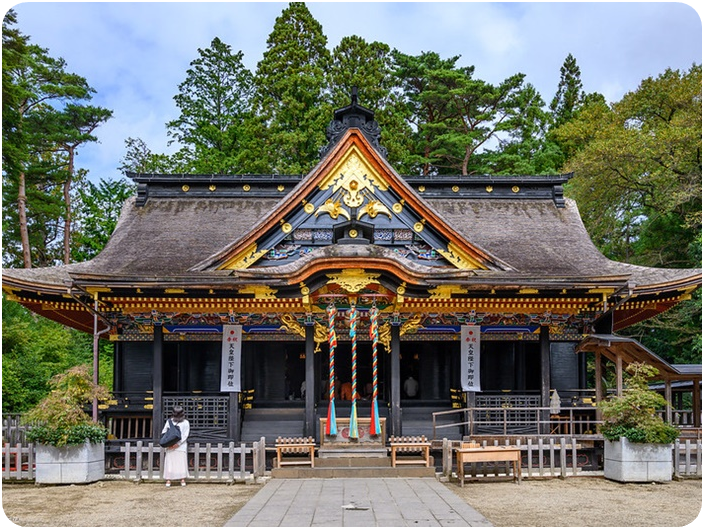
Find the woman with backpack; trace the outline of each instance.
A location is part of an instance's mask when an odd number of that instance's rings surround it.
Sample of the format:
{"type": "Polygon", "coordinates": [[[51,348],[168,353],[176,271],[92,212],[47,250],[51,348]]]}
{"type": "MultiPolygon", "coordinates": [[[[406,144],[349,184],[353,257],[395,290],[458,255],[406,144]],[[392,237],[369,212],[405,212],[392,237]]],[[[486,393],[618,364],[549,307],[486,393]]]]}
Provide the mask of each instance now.
{"type": "Polygon", "coordinates": [[[171,480],[181,480],[181,486],[185,486],[188,475],[187,448],[187,440],[190,429],[189,421],[185,419],[185,412],[182,406],[176,405],[173,408],[171,417],[162,430],[162,434],[166,432],[172,423],[180,429],[181,433],[181,439],[175,444],[166,448],[164,463],[164,477],[166,480],[166,487],[171,487],[171,480]]]}

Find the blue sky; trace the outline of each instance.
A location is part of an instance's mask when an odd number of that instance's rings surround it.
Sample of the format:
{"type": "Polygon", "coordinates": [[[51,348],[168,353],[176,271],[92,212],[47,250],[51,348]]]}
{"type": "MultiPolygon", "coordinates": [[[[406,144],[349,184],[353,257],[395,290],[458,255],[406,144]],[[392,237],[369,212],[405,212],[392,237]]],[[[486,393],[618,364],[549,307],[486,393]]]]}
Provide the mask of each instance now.
{"type": "MultiPolygon", "coordinates": [[[[432,50],[445,57],[461,54],[460,65],[474,65],[477,78],[496,83],[518,72],[526,73],[526,81],[535,86],[547,104],[556,92],[562,64],[570,52],[576,57],[586,92],[602,92],[609,101],[618,101],[648,76],[657,76],[667,68],[687,70],[694,63],[702,63],[702,28],[700,16],[689,4],[670,2],[578,3],[382,2],[308,2],[308,8],[322,26],[331,50],[342,37],[355,34],[369,41],[379,41],[410,55],[432,50]]],[[[178,116],[173,99],[191,61],[216,37],[243,53],[246,67],[255,70],[275,21],[287,4],[279,2],[152,2],[27,2],[15,5],[19,29],[35,43],[49,49],[51,55],[65,58],[69,71],[82,75],[97,91],[92,103],[114,110],[114,117],[96,132],[101,144],[86,146],[79,152],[78,165],[89,170],[90,179],[119,178],[118,168],[127,137],[141,137],[154,152],[171,152],[164,124],[178,116]]],[[[4,11],[13,5],[3,1],[4,11]]]]}

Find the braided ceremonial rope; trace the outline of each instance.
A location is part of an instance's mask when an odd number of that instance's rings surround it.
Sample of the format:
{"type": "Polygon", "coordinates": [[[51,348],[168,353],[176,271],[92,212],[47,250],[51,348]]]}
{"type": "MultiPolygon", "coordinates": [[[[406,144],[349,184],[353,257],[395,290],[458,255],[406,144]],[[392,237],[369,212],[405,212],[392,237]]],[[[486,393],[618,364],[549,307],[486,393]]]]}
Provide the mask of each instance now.
{"type": "Polygon", "coordinates": [[[378,340],[378,310],[374,304],[369,311],[370,315],[370,338],[372,341],[372,382],[373,386],[372,395],[372,405],[370,431],[370,435],[381,435],[381,430],[378,409],[378,358],[377,354],[378,340]]]}
{"type": "Polygon", "coordinates": [[[329,404],[327,418],[326,429],[325,434],[329,436],[333,436],[337,435],[337,430],[335,412],[335,406],[334,402],[335,396],[335,351],[337,343],[335,331],[335,321],[336,309],[333,303],[327,306],[328,324],[329,360],[329,404]]]}
{"type": "Polygon", "coordinates": [[[349,437],[353,439],[358,439],[359,437],[357,415],[357,335],[356,330],[358,313],[354,304],[351,304],[350,313],[350,327],[351,347],[352,369],[351,377],[352,395],[352,401],[349,431],[349,437]]]}

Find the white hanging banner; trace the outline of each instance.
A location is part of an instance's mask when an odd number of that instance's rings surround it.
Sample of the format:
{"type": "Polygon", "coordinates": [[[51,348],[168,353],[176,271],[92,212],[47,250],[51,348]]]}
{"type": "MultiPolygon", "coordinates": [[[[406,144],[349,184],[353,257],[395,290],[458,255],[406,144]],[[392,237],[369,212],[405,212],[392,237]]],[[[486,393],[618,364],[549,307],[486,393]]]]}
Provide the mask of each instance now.
{"type": "Polygon", "coordinates": [[[480,386],[480,326],[461,326],[461,386],[463,391],[468,392],[476,392],[481,391],[480,386]]]}
{"type": "Polygon", "coordinates": [[[221,392],[241,392],[241,361],[242,339],[242,325],[223,325],[222,351],[221,364],[221,392]]]}

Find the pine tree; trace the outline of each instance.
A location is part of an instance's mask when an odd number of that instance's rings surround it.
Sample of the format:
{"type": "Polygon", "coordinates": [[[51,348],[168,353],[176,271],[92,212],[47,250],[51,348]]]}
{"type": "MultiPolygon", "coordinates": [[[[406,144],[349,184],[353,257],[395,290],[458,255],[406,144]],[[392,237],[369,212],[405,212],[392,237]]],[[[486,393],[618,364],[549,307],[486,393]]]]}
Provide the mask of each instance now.
{"type": "Polygon", "coordinates": [[[394,75],[401,90],[405,109],[404,114],[410,127],[414,132],[410,137],[413,143],[411,153],[407,158],[407,164],[411,166],[410,172],[425,175],[437,171],[431,156],[435,135],[432,129],[434,124],[441,123],[446,114],[446,103],[440,99],[427,97],[428,92],[434,90],[433,86],[432,75],[438,75],[444,71],[452,71],[460,57],[456,56],[443,60],[436,52],[424,52],[418,56],[407,55],[395,50],[393,54],[394,62],[394,75]]]}
{"type": "Polygon", "coordinates": [[[327,39],[322,31],[322,27],[313,17],[303,2],[292,2],[276,20],[273,30],[267,41],[267,48],[256,70],[254,105],[258,120],[250,122],[249,138],[256,138],[250,151],[268,171],[283,174],[299,174],[309,171],[319,160],[319,149],[326,144],[325,131],[332,110],[325,84],[330,66],[330,54],[326,47],[327,39]]]}
{"type": "Polygon", "coordinates": [[[554,174],[559,171],[562,160],[561,150],[545,137],[550,115],[544,110],[544,103],[540,95],[532,85],[528,84],[517,95],[515,112],[508,123],[509,127],[498,140],[498,147],[488,150],[481,154],[475,155],[470,172],[492,174],[517,175],[554,174]]]}
{"type": "Polygon", "coordinates": [[[560,70],[560,79],[556,93],[550,104],[549,108],[552,113],[553,126],[557,127],[571,120],[582,104],[585,97],[581,80],[581,73],[576,61],[576,59],[569,53],[560,70]]]}
{"type": "Polygon", "coordinates": [[[31,267],[34,263],[51,264],[55,260],[62,260],[61,253],[54,255],[51,247],[60,237],[65,198],[62,187],[66,180],[68,160],[62,140],[70,137],[75,131],[67,120],[67,105],[73,105],[77,108],[95,92],[81,76],[67,72],[64,59],[51,57],[46,49],[30,43],[29,38],[13,27],[17,22],[15,12],[9,11],[3,22],[3,230],[4,262],[31,267]]]}
{"type": "Polygon", "coordinates": [[[185,146],[182,155],[188,166],[187,172],[215,174],[242,172],[241,154],[244,146],[245,122],[249,117],[253,83],[252,74],[242,64],[243,52],[232,53],[230,46],[215,38],[208,49],[198,49],[199,57],[190,63],[185,80],[178,87],[179,93],[173,98],[181,112],[180,116],[167,124],[169,137],[185,146]]]}
{"type": "Polygon", "coordinates": [[[389,45],[378,42],[368,43],[358,35],[343,38],[333,51],[329,85],[332,90],[332,99],[335,109],[348,105],[353,87],[358,87],[360,104],[374,111],[376,120],[381,128],[381,144],[388,150],[388,160],[402,173],[405,169],[404,162],[409,155],[411,130],[405,119],[403,103],[393,71],[393,59],[389,45]]]}

